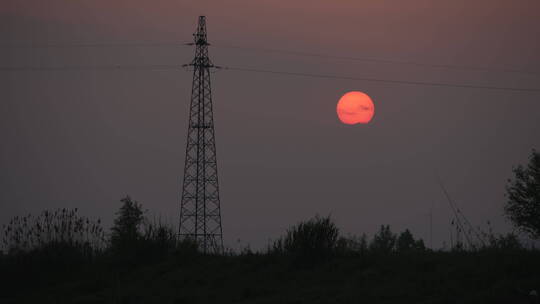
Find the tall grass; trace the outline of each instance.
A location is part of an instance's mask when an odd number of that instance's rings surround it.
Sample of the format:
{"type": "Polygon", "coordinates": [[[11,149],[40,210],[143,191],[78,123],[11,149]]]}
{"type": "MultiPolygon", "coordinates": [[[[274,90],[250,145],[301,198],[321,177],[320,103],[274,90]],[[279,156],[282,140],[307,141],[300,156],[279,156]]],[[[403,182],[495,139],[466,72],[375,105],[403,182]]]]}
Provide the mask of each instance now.
{"type": "Polygon", "coordinates": [[[82,248],[96,252],[103,250],[106,245],[106,237],[100,220],[93,220],[87,217],[78,215],[78,210],[76,209],[65,209],[46,210],[36,216],[29,214],[25,216],[15,216],[9,221],[7,225],[3,225],[2,246],[5,251],[9,254],[23,253],[53,246],[66,246],[78,248],[82,248]]]}
{"type": "Polygon", "coordinates": [[[316,217],[293,226],[287,230],[286,235],[274,242],[270,252],[275,254],[286,255],[290,255],[296,258],[304,260],[317,260],[327,258],[335,253],[338,245],[339,230],[329,216],[325,217],[316,217]]]}

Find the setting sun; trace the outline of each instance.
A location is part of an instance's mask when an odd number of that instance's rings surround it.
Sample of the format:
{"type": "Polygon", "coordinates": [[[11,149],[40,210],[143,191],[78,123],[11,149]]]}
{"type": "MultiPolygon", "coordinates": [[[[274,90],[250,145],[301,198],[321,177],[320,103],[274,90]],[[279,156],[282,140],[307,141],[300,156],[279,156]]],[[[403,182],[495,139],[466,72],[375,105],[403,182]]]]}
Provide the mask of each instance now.
{"type": "Polygon", "coordinates": [[[370,122],[374,115],[374,106],[373,102],[369,96],[362,92],[356,91],[352,91],[343,95],[338,102],[337,107],[337,114],[341,122],[352,125],[359,123],[366,124],[370,122]]]}

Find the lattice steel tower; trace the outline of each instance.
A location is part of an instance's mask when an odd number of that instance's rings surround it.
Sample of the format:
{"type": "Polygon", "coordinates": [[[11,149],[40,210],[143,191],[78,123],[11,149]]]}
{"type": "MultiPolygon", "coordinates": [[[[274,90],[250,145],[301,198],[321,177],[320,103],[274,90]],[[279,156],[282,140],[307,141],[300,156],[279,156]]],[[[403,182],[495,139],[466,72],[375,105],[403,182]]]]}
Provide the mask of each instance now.
{"type": "Polygon", "coordinates": [[[210,75],[210,69],[215,68],[208,56],[208,47],[205,16],[200,16],[196,33],[194,35],[194,43],[189,43],[196,46],[195,57],[191,63],[184,65],[193,67],[193,78],[187,139],[183,185],[181,201],[179,230],[180,238],[191,238],[198,242],[200,250],[206,253],[222,253],[223,247],[218,178],[218,173],[211,94],[210,75]]]}

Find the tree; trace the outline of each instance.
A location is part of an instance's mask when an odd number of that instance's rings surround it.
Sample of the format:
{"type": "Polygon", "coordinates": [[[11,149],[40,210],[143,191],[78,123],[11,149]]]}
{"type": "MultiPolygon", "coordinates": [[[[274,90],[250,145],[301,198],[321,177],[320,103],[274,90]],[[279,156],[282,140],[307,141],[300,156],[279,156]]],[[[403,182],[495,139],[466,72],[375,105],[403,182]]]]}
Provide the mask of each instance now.
{"type": "Polygon", "coordinates": [[[375,252],[384,253],[389,253],[393,251],[395,247],[396,239],[396,235],[390,231],[390,225],[381,225],[379,232],[376,233],[370,245],[370,249],[375,252]]]}
{"type": "Polygon", "coordinates": [[[120,250],[132,247],[140,240],[142,235],[140,229],[140,227],[144,219],[142,207],[139,203],[133,200],[128,196],[120,200],[123,204],[117,213],[117,217],[114,221],[114,226],[112,227],[111,242],[112,247],[120,250]]]}
{"type": "Polygon", "coordinates": [[[540,238],[540,153],[533,150],[529,158],[529,162],[526,167],[520,165],[513,170],[514,174],[514,180],[509,179],[506,189],[507,193],[507,202],[504,209],[506,216],[516,227],[529,234],[534,238],[540,238]]]}
{"type": "Polygon", "coordinates": [[[396,247],[397,251],[402,252],[417,251],[421,251],[425,250],[425,246],[423,240],[419,239],[415,240],[411,232],[407,229],[401,233],[397,239],[396,243],[396,247]]]}
{"type": "Polygon", "coordinates": [[[351,254],[355,254],[365,255],[368,249],[368,243],[367,236],[364,232],[361,236],[353,236],[343,237],[343,236],[338,239],[337,248],[338,253],[344,255],[351,254]]]}

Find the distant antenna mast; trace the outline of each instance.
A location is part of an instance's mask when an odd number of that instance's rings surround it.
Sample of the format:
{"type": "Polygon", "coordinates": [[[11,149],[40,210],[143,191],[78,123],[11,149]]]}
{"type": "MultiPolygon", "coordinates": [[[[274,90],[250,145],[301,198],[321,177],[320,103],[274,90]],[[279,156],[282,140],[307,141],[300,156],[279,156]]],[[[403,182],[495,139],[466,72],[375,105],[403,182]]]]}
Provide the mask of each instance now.
{"type": "Polygon", "coordinates": [[[210,68],[216,68],[209,59],[205,16],[199,16],[198,25],[194,38],[195,51],[195,58],[190,63],[183,66],[188,67],[193,67],[193,78],[188,129],[180,215],[179,234],[181,239],[191,239],[197,241],[200,250],[205,253],[223,253],[223,245],[218,178],[218,171],[213,116],[210,77],[210,68]]]}

